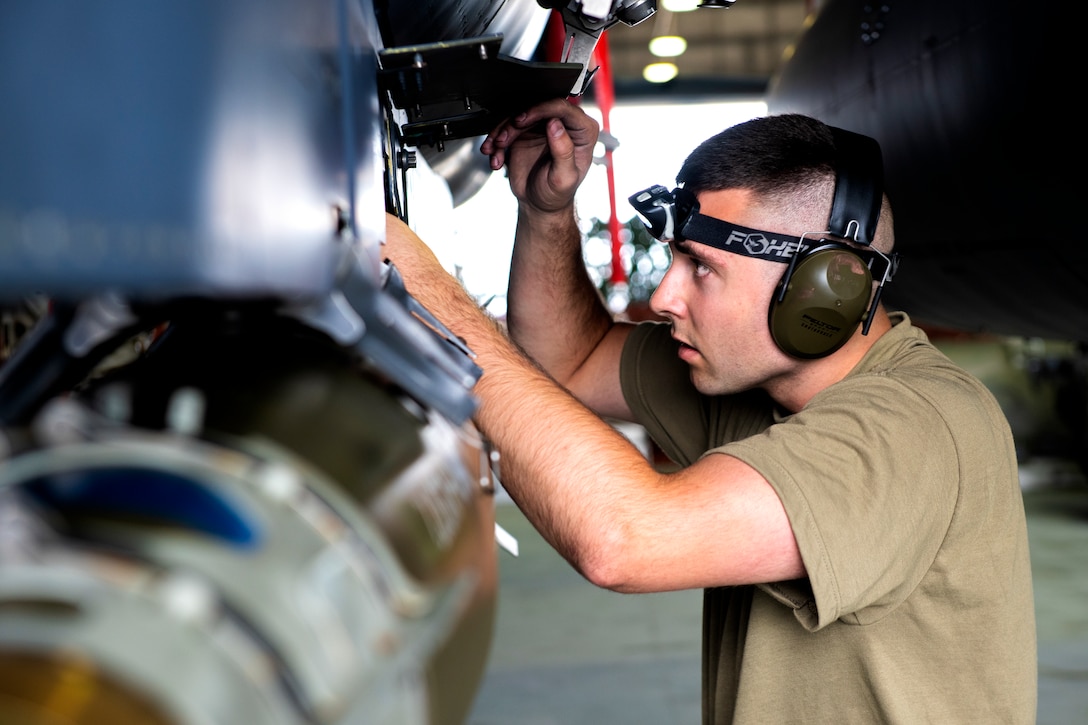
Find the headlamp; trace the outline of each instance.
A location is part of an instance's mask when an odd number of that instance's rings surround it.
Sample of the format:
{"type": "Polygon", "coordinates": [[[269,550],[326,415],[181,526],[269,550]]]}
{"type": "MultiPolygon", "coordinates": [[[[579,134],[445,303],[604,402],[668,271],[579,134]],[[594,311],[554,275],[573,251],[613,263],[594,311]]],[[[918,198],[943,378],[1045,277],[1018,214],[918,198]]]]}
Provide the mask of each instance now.
{"type": "Polygon", "coordinates": [[[668,241],[675,238],[676,203],[675,194],[679,189],[670,192],[663,185],[654,185],[629,197],[629,202],[640,216],[652,236],[659,241],[668,241]]]}

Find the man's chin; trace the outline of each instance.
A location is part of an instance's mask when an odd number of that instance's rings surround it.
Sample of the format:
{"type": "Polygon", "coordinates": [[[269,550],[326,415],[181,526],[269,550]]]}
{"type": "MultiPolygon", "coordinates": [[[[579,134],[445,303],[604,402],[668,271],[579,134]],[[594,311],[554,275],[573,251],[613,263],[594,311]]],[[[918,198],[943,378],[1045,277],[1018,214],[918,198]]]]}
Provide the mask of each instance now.
{"type": "Polygon", "coordinates": [[[714,396],[725,395],[739,392],[735,387],[702,371],[691,368],[689,371],[689,376],[692,383],[696,390],[701,394],[707,396],[714,396]]]}
{"type": "Polygon", "coordinates": [[[716,394],[714,381],[694,368],[689,368],[689,377],[693,385],[698,392],[704,395],[712,395],[716,394]]]}

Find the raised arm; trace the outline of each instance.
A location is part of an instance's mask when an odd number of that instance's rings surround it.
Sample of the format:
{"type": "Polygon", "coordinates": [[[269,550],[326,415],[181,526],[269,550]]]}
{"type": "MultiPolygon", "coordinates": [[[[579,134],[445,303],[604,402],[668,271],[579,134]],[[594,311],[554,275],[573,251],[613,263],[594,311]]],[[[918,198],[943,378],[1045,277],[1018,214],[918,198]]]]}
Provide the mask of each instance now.
{"type": "Polygon", "coordinates": [[[500,125],[483,142],[481,150],[491,156],[492,169],[506,168],[512,192],[518,199],[519,211],[510,276],[507,320],[512,338],[542,367],[584,403],[600,414],[629,420],[630,414],[619,387],[619,358],[629,325],[615,323],[586,272],[582,254],[582,239],[577,220],[574,197],[590,167],[599,130],[597,122],[572,103],[559,98],[532,108],[500,125]]]}
{"type": "Polygon", "coordinates": [[[501,454],[502,485],[548,542],[589,580],[602,587],[622,591],[658,591],[784,580],[802,576],[804,569],[783,506],[769,483],[749,466],[728,455],[711,455],[676,473],[659,473],[625,437],[579,402],[523,356],[410,229],[394,217],[388,217],[386,254],[400,269],[410,292],[470,346],[484,372],[474,390],[480,402],[475,421],[501,454]]]}

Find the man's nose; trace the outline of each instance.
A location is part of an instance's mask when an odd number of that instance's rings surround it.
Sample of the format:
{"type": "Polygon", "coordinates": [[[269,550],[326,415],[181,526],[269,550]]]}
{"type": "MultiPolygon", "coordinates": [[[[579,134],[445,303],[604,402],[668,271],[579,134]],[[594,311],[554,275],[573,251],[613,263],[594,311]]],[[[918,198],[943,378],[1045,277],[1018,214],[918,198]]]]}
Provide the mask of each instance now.
{"type": "Polygon", "coordinates": [[[680,302],[675,289],[675,280],[674,267],[670,266],[650,298],[650,309],[656,314],[672,319],[679,316],[679,311],[680,302]]]}

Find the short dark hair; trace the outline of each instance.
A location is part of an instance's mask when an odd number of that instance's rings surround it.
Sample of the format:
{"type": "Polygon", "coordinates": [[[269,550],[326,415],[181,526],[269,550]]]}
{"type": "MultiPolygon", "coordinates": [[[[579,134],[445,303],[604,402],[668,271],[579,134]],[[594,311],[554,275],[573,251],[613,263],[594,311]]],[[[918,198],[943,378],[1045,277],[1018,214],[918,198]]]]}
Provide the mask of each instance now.
{"type": "Polygon", "coordinates": [[[835,144],[830,127],[817,119],[798,114],[783,114],[756,118],[730,127],[703,142],[688,155],[675,179],[693,193],[735,188],[750,189],[761,195],[780,196],[835,176],[835,144]]]}

